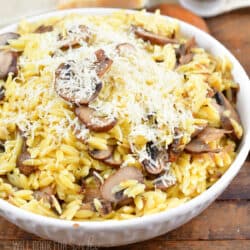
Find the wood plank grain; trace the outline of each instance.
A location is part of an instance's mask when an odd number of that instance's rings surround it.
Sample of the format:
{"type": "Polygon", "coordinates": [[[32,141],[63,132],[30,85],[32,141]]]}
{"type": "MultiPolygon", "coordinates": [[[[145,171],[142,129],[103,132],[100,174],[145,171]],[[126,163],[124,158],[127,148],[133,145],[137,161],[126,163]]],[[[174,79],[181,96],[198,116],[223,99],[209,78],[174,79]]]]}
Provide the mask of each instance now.
{"type": "Polygon", "coordinates": [[[250,26],[250,8],[247,8],[235,11],[208,19],[206,20],[212,35],[222,43],[238,58],[249,75],[250,73],[250,62],[249,58],[250,50],[250,38],[249,34],[250,26]]]}
{"type": "Polygon", "coordinates": [[[236,199],[246,199],[250,200],[250,163],[248,160],[243,166],[238,174],[234,179],[227,189],[225,191],[218,199],[219,200],[226,200],[231,199],[229,200],[236,199]]]}
{"type": "MultiPolygon", "coordinates": [[[[239,200],[231,201],[217,201],[214,203],[199,216],[195,218],[190,222],[176,230],[155,239],[158,241],[173,240],[199,240],[197,239],[206,240],[237,240],[250,239],[250,201],[245,201],[239,200]]],[[[20,240],[24,239],[29,240],[38,240],[39,238],[33,235],[20,230],[15,226],[11,224],[2,218],[0,220],[0,240],[20,240]]]]}
{"type": "Polygon", "coordinates": [[[249,250],[250,248],[250,241],[248,240],[238,240],[236,241],[160,241],[162,242],[154,241],[150,241],[139,244],[135,244],[133,245],[116,248],[112,248],[112,250],[142,250],[140,249],[147,250],[199,250],[203,249],[208,250],[249,250]]]}
{"type": "Polygon", "coordinates": [[[114,250],[161,250],[165,249],[174,250],[199,250],[203,249],[210,250],[250,250],[250,240],[245,240],[223,241],[157,241],[148,241],[140,243],[125,246],[121,247],[105,248],[101,248],[86,246],[85,247],[64,245],[49,241],[29,240],[31,241],[7,241],[5,240],[0,242],[0,249],[3,250],[109,250],[107,249],[114,250]]]}

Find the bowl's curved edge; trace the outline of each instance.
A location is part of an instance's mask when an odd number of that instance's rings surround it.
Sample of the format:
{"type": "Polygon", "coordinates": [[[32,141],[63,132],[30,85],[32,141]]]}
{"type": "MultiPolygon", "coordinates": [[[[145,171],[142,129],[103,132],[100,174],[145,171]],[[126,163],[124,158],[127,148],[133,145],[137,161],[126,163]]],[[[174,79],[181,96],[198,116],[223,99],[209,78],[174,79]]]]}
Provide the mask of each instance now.
{"type": "MultiPolygon", "coordinates": [[[[88,229],[91,233],[99,230],[106,231],[122,230],[125,226],[127,231],[135,227],[149,225],[156,221],[165,221],[176,216],[183,213],[183,211],[189,211],[200,206],[202,208],[198,212],[189,217],[188,220],[195,216],[207,207],[228,185],[238,172],[246,159],[250,146],[250,116],[248,116],[244,118],[244,127],[245,133],[237,156],[233,163],[223,176],[210,188],[198,196],[176,208],[154,214],[132,219],[120,221],[67,221],[43,216],[26,211],[11,204],[4,200],[0,199],[0,214],[4,215],[9,220],[16,224],[15,221],[11,220],[11,216],[13,215],[17,218],[21,218],[25,220],[48,226],[55,226],[60,229],[74,229],[77,222],[77,229],[88,229]],[[204,202],[205,206],[201,206],[204,202]]],[[[195,35],[199,44],[211,44],[221,51],[230,59],[234,66],[234,71],[241,75],[242,81],[239,85],[244,85],[244,94],[248,93],[250,96],[250,82],[246,73],[236,58],[221,44],[214,38],[195,27],[182,21],[177,20],[181,26],[181,31],[184,27],[184,34],[189,33],[186,35],[195,35]]],[[[62,16],[73,12],[81,14],[97,15],[109,14],[119,9],[93,8],[88,9],[76,9],[61,11],[57,11],[29,18],[28,21],[35,21],[56,15],[62,16]]],[[[12,24],[0,30],[0,34],[9,31],[16,30],[17,24],[12,24]]],[[[127,239],[128,244],[136,241],[127,239]]],[[[170,21],[175,19],[169,17],[165,17],[170,21]]],[[[177,225],[173,228],[175,228],[181,225],[177,225]]],[[[152,237],[157,236],[152,234],[152,237]]],[[[182,224],[187,221],[183,221],[182,224]]]]}

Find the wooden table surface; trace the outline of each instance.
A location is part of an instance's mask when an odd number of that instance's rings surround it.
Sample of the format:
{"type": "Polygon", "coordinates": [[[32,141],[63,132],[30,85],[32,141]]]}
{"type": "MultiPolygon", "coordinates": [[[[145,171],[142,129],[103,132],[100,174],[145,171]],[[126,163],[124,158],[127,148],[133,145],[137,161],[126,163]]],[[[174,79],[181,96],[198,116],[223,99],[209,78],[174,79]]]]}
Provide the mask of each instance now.
{"type": "MultiPolygon", "coordinates": [[[[250,154],[246,162],[238,175],[224,193],[207,209],[200,215],[185,225],[176,230],[162,236],[143,242],[127,246],[112,248],[122,250],[138,250],[142,249],[149,250],[158,250],[162,249],[177,250],[215,250],[219,249],[228,250],[250,250],[250,154]]],[[[248,74],[250,74],[250,9],[239,10],[206,20],[213,36],[223,43],[237,57],[244,67],[248,74]]],[[[0,217],[0,249],[5,250],[27,250],[31,249],[38,250],[64,250],[69,249],[74,250],[83,249],[94,250],[99,248],[65,246],[49,241],[41,239],[31,234],[25,232],[0,217]]]]}

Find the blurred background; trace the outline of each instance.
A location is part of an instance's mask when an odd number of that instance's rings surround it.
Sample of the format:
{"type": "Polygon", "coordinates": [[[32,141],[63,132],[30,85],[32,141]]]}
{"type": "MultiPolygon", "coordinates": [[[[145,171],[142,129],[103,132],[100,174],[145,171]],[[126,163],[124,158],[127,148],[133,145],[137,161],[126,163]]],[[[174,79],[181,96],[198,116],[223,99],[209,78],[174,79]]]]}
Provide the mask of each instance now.
{"type": "Polygon", "coordinates": [[[207,29],[202,21],[196,16],[211,17],[233,9],[250,6],[250,0],[6,0],[0,0],[0,26],[34,15],[58,9],[64,9],[82,7],[113,7],[120,8],[141,9],[145,8],[152,11],[156,9],[160,9],[162,14],[164,14],[184,20],[193,24],[204,30],[207,29]]]}

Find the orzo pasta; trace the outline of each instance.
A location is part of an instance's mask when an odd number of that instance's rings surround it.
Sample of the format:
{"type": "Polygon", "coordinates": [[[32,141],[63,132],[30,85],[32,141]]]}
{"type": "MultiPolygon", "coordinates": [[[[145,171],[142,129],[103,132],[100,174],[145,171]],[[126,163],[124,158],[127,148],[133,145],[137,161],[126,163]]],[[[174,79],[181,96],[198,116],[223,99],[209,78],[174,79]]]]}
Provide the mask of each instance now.
{"type": "Polygon", "coordinates": [[[233,79],[231,73],[231,65],[227,58],[217,58],[198,46],[194,38],[185,38],[181,36],[177,22],[167,21],[157,13],[153,17],[141,12],[130,14],[123,12],[116,12],[110,15],[98,16],[68,15],[62,18],[51,18],[34,23],[21,22],[16,33],[1,34],[0,40],[0,197],[21,208],[38,214],[70,220],[128,219],[173,208],[189,200],[203,192],[221,177],[235,158],[237,144],[242,136],[243,130],[235,107],[238,85],[233,79]]]}

